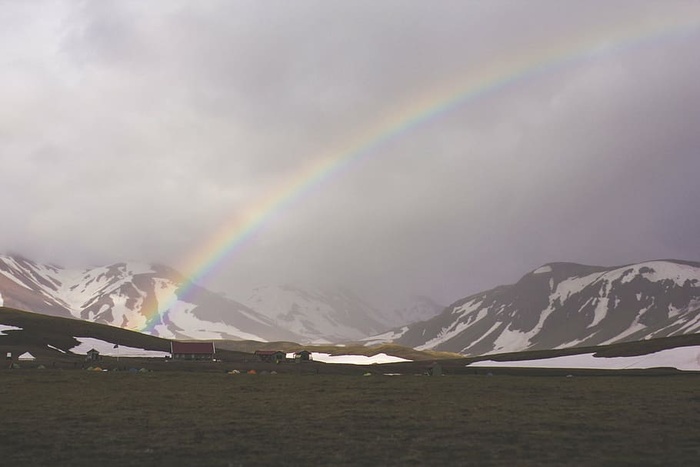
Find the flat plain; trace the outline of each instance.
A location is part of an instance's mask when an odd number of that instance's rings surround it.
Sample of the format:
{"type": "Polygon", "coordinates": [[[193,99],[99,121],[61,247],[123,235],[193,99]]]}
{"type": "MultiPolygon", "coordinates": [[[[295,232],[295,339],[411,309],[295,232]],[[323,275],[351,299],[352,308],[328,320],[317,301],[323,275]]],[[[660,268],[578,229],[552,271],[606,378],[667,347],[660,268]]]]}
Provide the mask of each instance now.
{"type": "Polygon", "coordinates": [[[700,454],[700,376],[561,376],[453,375],[438,377],[415,376],[295,375],[232,375],[221,372],[96,372],[46,369],[0,371],[0,465],[51,465],[91,466],[168,465],[551,465],[695,465],[700,454]]]}

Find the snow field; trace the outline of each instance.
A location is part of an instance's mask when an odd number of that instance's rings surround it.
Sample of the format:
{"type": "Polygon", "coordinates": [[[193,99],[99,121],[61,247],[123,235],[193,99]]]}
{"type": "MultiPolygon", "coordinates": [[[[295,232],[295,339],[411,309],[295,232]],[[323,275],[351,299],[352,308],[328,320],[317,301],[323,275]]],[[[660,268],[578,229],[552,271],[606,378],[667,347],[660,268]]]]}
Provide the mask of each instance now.
{"type": "Polygon", "coordinates": [[[645,369],[663,367],[669,367],[687,371],[700,371],[700,346],[676,347],[645,355],[626,357],[595,357],[593,353],[581,354],[534,360],[516,361],[497,361],[489,360],[476,362],[466,365],[470,367],[508,367],[578,369],[645,369]]]}
{"type": "Polygon", "coordinates": [[[103,356],[122,357],[140,357],[163,358],[171,354],[168,352],[156,351],[119,345],[115,347],[116,344],[98,339],[86,337],[74,337],[81,343],[69,350],[76,354],[87,354],[88,350],[95,349],[103,356]]]}
{"type": "Polygon", "coordinates": [[[327,353],[312,352],[311,356],[314,361],[318,361],[326,363],[341,364],[367,365],[372,364],[394,363],[411,361],[400,357],[391,356],[384,353],[380,353],[372,356],[356,355],[337,355],[333,356],[327,353]]]}

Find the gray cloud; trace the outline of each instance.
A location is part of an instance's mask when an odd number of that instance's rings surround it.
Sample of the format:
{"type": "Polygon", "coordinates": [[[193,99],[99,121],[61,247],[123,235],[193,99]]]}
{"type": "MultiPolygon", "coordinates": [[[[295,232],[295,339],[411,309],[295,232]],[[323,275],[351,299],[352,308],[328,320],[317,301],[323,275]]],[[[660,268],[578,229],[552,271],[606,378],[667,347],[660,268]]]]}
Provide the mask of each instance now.
{"type": "Polygon", "coordinates": [[[530,2],[231,2],[121,1],[0,3],[0,162],[3,168],[0,247],[71,265],[130,259],[162,262],[180,267],[227,222],[276,192],[303,167],[329,155],[339,157],[390,121],[396,124],[440,97],[520,61],[533,61],[555,47],[589,47],[589,54],[516,80],[403,132],[279,212],[244,246],[225,261],[206,285],[232,293],[253,282],[341,283],[386,302],[411,293],[425,293],[445,302],[516,278],[548,260],[608,265],[665,257],[699,260],[700,224],[697,214],[700,135],[700,66],[695,58],[700,41],[700,8],[692,2],[615,2],[611,5],[541,0],[530,2]],[[679,24],[694,21],[696,26],[681,34],[666,33],[645,41],[619,42],[622,32],[649,30],[655,24],[679,24]]]}

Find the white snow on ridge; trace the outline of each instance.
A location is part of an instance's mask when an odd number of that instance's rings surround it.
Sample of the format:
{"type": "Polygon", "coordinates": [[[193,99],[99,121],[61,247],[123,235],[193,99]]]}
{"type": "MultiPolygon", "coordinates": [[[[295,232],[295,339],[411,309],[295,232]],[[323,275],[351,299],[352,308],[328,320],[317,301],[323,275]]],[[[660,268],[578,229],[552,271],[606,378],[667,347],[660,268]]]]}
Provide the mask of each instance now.
{"type": "Polygon", "coordinates": [[[552,295],[552,302],[558,298],[563,302],[572,295],[580,292],[588,286],[594,283],[606,273],[596,272],[588,275],[577,277],[570,277],[557,284],[556,289],[552,295]]]}
{"type": "Polygon", "coordinates": [[[551,266],[547,265],[545,265],[533,271],[532,274],[539,274],[550,273],[553,271],[552,270],[551,266]]]}
{"type": "Polygon", "coordinates": [[[669,367],[687,371],[700,371],[700,346],[691,346],[687,347],[678,347],[640,356],[624,357],[595,357],[593,353],[572,355],[535,360],[515,361],[495,361],[489,360],[476,362],[466,365],[470,367],[512,367],[579,369],[645,369],[663,367],[669,367]]]}
{"type": "Polygon", "coordinates": [[[664,261],[650,261],[641,263],[625,268],[620,268],[610,273],[619,273],[631,269],[633,270],[625,276],[623,283],[629,282],[635,277],[639,275],[653,281],[659,278],[667,280],[668,279],[672,280],[679,286],[683,286],[687,280],[700,282],[700,270],[693,266],[664,261]],[[650,268],[654,272],[648,272],[640,273],[641,268],[650,268]]]}
{"type": "Polygon", "coordinates": [[[337,355],[333,356],[327,353],[312,352],[311,356],[314,361],[318,361],[326,363],[341,364],[348,364],[363,365],[389,363],[393,363],[411,361],[406,359],[381,353],[372,356],[356,355],[337,355]]]}
{"type": "Polygon", "coordinates": [[[22,330],[24,329],[19,327],[8,325],[0,324],[0,335],[7,335],[3,333],[5,332],[3,331],[18,330],[22,330]]]}
{"type": "Polygon", "coordinates": [[[4,303],[3,298],[1,293],[0,295],[0,306],[4,306],[4,303]]]}
{"type": "Polygon", "coordinates": [[[122,357],[141,357],[162,358],[170,355],[169,352],[156,351],[143,349],[120,345],[115,348],[115,344],[110,342],[105,341],[98,339],[86,337],[76,337],[80,344],[70,349],[75,354],[87,354],[88,350],[95,349],[103,356],[122,357]]]}

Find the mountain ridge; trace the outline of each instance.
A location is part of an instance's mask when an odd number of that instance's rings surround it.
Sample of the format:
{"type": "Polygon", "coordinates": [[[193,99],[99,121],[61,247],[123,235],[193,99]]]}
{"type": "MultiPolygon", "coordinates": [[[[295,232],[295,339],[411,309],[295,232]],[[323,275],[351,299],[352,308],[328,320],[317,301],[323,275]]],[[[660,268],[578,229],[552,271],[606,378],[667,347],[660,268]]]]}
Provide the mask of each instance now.
{"type": "Polygon", "coordinates": [[[700,263],[682,260],[655,260],[612,267],[589,266],[565,262],[548,263],[526,274],[514,284],[497,286],[487,291],[476,293],[456,301],[435,318],[399,328],[369,341],[373,343],[388,341],[417,348],[457,352],[464,355],[479,355],[502,352],[588,346],[700,332],[700,263]]]}
{"type": "MultiPolygon", "coordinates": [[[[261,341],[286,340],[311,343],[351,342],[368,335],[382,331],[395,325],[402,310],[383,313],[350,291],[339,287],[325,290],[306,290],[291,286],[264,286],[251,290],[244,303],[187,281],[181,273],[165,265],[134,262],[119,262],[104,266],[75,269],[38,263],[20,255],[0,255],[0,304],[53,316],[72,317],[144,332],[168,338],[219,339],[239,339],[261,341]]],[[[429,318],[443,309],[415,304],[414,309],[406,311],[416,317],[422,312],[429,318]]]]}
{"type": "Polygon", "coordinates": [[[20,256],[0,255],[0,298],[2,305],[58,317],[70,317],[142,331],[150,321],[154,312],[166,303],[170,307],[155,317],[150,334],[167,338],[199,338],[273,340],[297,340],[299,336],[275,325],[263,315],[233,300],[224,298],[196,285],[187,285],[188,297],[184,297],[183,276],[168,266],[121,262],[109,265],[82,269],[69,269],[54,265],[44,265],[20,256]]]}
{"type": "Polygon", "coordinates": [[[71,269],[37,263],[21,256],[0,255],[0,304],[54,316],[70,317],[142,331],[164,338],[281,341],[322,344],[359,342],[368,345],[390,343],[422,350],[445,351],[470,356],[519,351],[591,346],[700,332],[700,263],[686,260],[656,260],[610,267],[584,265],[571,262],[550,262],[526,273],[517,282],[467,296],[442,309],[429,299],[412,301],[414,306],[384,314],[347,290],[305,290],[290,286],[266,286],[255,289],[242,303],[187,282],[180,273],[164,265],[124,262],[84,269],[71,269]],[[427,316],[424,320],[393,327],[397,320],[427,316]]]}

